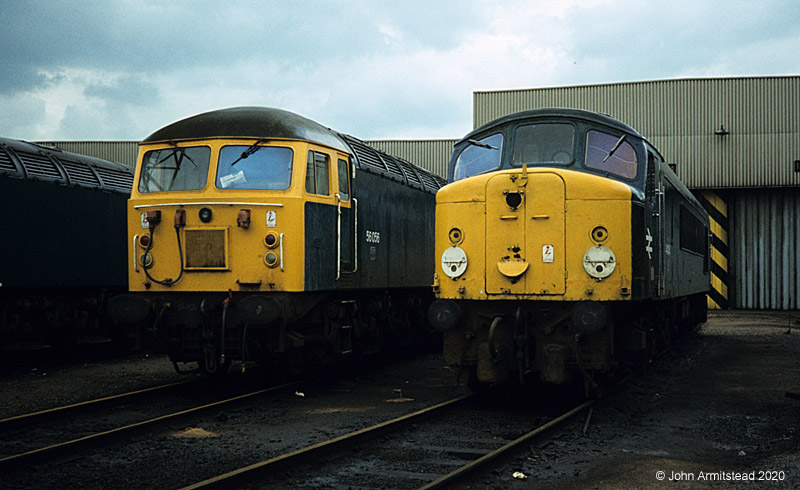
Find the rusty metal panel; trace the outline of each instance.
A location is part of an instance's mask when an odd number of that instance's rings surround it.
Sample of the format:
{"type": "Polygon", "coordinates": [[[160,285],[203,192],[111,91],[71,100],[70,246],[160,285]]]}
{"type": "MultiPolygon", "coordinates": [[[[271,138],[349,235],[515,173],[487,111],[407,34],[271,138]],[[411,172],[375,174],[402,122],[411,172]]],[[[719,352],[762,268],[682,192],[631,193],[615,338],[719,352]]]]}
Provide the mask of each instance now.
{"type": "Polygon", "coordinates": [[[452,140],[377,140],[367,141],[368,144],[386,153],[402,158],[431,172],[446,179],[448,163],[453,149],[453,145],[457,140],[452,140]]]}
{"type": "Polygon", "coordinates": [[[800,189],[741,190],[731,193],[733,208],[731,223],[732,231],[731,268],[733,275],[733,307],[747,309],[788,310],[800,308],[800,234],[800,189]]]}
{"type": "Polygon", "coordinates": [[[605,113],[634,127],[657,147],[670,162],[677,164],[677,173],[689,187],[705,189],[800,186],[800,172],[795,171],[795,161],[800,159],[800,76],[668,80],[474,93],[474,123],[476,127],[504,115],[523,110],[546,107],[570,107],[605,113]]]}
{"type": "Polygon", "coordinates": [[[98,158],[124,164],[130,167],[135,167],[138,150],[138,143],[133,141],[48,141],[44,142],[37,142],[37,144],[54,147],[64,151],[98,158]]]}

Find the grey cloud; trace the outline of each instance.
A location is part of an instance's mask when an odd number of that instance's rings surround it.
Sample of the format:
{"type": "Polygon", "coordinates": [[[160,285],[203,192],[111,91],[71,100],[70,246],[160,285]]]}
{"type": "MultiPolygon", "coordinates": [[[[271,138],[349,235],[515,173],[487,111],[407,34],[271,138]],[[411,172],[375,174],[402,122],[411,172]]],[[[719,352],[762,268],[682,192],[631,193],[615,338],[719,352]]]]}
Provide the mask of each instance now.
{"type": "Polygon", "coordinates": [[[142,75],[135,75],[131,76],[126,76],[120,79],[107,83],[95,83],[88,86],[84,89],[84,94],[88,96],[98,98],[113,104],[119,101],[123,101],[127,104],[144,106],[158,103],[160,98],[160,91],[158,86],[154,83],[147,80],[142,75]]]}

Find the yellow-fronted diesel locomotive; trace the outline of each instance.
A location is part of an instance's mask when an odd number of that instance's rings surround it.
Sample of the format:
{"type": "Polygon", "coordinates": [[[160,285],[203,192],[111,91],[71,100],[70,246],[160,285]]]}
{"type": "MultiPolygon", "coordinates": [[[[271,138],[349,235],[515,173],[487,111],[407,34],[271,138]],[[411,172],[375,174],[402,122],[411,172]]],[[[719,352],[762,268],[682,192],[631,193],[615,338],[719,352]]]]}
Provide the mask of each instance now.
{"type": "Polygon", "coordinates": [[[357,139],[329,129],[297,114],[272,108],[240,107],[203,113],[159,129],[141,143],[128,210],[129,294],[114,297],[109,310],[119,325],[152,333],[174,362],[197,362],[207,372],[221,371],[233,360],[254,360],[264,364],[282,363],[295,366],[329,361],[408,343],[425,323],[425,308],[433,300],[428,279],[433,273],[434,193],[444,184],[444,180],[401,159],[380,152],[357,139]]]}
{"type": "Polygon", "coordinates": [[[598,378],[615,373],[622,365],[648,359],[685,330],[705,320],[709,272],[709,220],[706,212],[652,145],[630,126],[602,114],[572,109],[538,109],[508,115],[475,129],[455,145],[448,172],[448,184],[437,193],[436,222],[436,256],[440,259],[434,277],[435,300],[428,312],[433,327],[444,332],[445,361],[464,370],[475,387],[512,381],[561,385],[583,381],[587,389],[597,385],[598,378]]]}

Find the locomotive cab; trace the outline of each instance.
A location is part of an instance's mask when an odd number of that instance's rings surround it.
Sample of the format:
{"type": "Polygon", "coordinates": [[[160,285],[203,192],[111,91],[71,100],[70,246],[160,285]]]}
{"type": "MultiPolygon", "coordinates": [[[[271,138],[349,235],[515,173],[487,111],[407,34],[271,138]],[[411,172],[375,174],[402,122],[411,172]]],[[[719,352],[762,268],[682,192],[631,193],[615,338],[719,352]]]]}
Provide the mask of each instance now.
{"type": "Polygon", "coordinates": [[[303,291],[305,266],[301,256],[290,252],[290,248],[303,247],[305,216],[317,218],[309,209],[325,206],[336,209],[327,222],[316,223],[338,236],[339,263],[327,264],[330,270],[353,269],[353,236],[349,218],[351,208],[349,155],[331,148],[290,140],[265,142],[251,139],[214,139],[142,145],[142,162],[137,171],[138,187],[134,189],[130,203],[129,228],[135,230],[132,254],[136,259],[129,276],[131,291],[161,290],[176,291],[303,291]]]}

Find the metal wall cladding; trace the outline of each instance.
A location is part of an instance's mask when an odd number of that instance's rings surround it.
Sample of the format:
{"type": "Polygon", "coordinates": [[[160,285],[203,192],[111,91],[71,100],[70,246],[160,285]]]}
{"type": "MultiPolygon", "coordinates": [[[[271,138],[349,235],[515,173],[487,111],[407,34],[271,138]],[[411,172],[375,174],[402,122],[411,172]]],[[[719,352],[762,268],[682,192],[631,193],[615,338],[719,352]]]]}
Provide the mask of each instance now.
{"type": "Polygon", "coordinates": [[[795,172],[795,161],[800,159],[800,76],[775,77],[687,79],[474,93],[474,123],[476,127],[507,114],[530,109],[548,107],[578,108],[607,114],[634,127],[657,147],[669,162],[677,164],[677,174],[691,188],[730,188],[800,186],[800,172],[795,172]],[[727,135],[714,134],[723,127],[727,135]]]}
{"type": "Polygon", "coordinates": [[[37,144],[55,147],[63,151],[85,155],[121,163],[130,167],[135,167],[138,151],[138,143],[133,141],[50,141],[46,142],[37,142],[37,144]]]}
{"type": "Polygon", "coordinates": [[[733,275],[731,282],[734,288],[732,306],[736,308],[776,310],[800,309],[800,227],[800,189],[769,189],[765,190],[743,190],[730,193],[728,201],[733,208],[731,223],[731,271],[733,275]]]}
{"type": "Polygon", "coordinates": [[[368,144],[391,155],[402,158],[446,179],[448,165],[456,139],[449,140],[377,140],[367,141],[368,144]]]}

